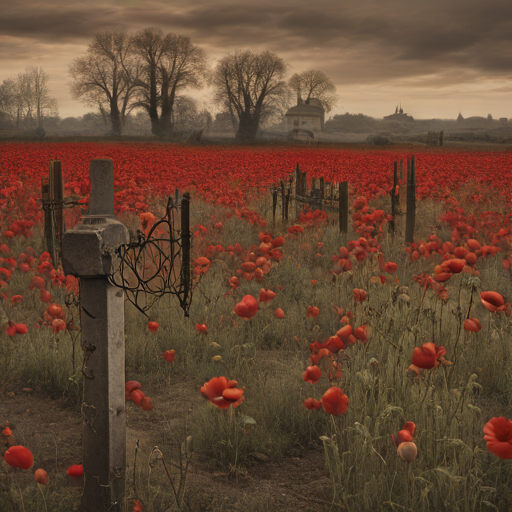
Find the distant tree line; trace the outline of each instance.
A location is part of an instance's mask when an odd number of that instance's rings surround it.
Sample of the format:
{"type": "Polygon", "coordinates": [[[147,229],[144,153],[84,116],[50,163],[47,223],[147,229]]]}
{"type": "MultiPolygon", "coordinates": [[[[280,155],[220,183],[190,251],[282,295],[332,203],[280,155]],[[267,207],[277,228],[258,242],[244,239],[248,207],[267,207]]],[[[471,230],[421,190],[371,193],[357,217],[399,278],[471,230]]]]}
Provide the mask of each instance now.
{"type": "Polygon", "coordinates": [[[58,105],[56,99],[51,98],[48,85],[48,76],[45,71],[40,68],[28,67],[25,72],[19,73],[17,77],[4,79],[0,87],[0,126],[30,129],[43,130],[43,122],[45,118],[58,116],[58,105]]]}
{"type": "MultiPolygon", "coordinates": [[[[119,135],[125,132],[130,119],[138,119],[140,111],[147,116],[152,134],[158,136],[171,135],[176,132],[216,126],[223,130],[231,128],[235,131],[237,140],[244,141],[254,140],[261,126],[278,123],[296,98],[307,103],[313,97],[319,99],[328,113],[336,101],[334,84],[323,72],[309,70],[286,79],[287,65],[282,58],[268,51],[257,53],[247,50],[227,54],[212,68],[208,65],[206,53],[187,37],[170,33],[164,34],[160,29],[148,28],[131,35],[124,31],[106,31],[95,35],[85,54],[75,59],[69,67],[71,97],[96,110],[95,117],[86,116],[79,122],[90,126],[93,119],[97,130],[100,117],[110,134],[119,135]],[[199,111],[195,102],[185,95],[185,91],[208,86],[214,87],[215,100],[221,111],[214,120],[207,110],[199,111]]],[[[19,129],[35,125],[42,128],[44,118],[55,130],[57,121],[48,122],[49,118],[58,116],[56,101],[49,98],[46,73],[39,69],[35,75],[32,71],[20,75],[17,80],[7,79],[0,88],[0,122],[10,123],[19,129]]],[[[77,122],[62,120],[63,125],[76,126],[77,122]]]]}

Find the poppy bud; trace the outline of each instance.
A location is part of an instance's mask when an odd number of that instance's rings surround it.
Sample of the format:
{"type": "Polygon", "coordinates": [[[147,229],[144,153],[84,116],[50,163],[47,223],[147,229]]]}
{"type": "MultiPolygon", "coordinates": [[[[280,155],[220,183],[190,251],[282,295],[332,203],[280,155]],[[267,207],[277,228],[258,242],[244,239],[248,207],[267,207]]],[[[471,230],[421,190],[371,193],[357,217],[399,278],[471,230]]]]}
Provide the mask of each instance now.
{"type": "Polygon", "coordinates": [[[285,315],[283,310],[281,308],[277,308],[274,312],[274,316],[278,319],[284,319],[285,315]]]}
{"type": "Polygon", "coordinates": [[[156,333],[159,327],[159,324],[156,322],[150,322],[147,324],[147,328],[153,333],[156,333]]]}
{"type": "Polygon", "coordinates": [[[83,474],[83,465],[73,465],[68,468],[67,472],[68,476],[70,476],[73,478],[78,479],[82,478],[83,474]]]}
{"type": "Polygon", "coordinates": [[[42,469],[37,469],[34,474],[34,478],[37,483],[41,485],[47,485],[49,482],[49,477],[46,471],[42,469]]]}

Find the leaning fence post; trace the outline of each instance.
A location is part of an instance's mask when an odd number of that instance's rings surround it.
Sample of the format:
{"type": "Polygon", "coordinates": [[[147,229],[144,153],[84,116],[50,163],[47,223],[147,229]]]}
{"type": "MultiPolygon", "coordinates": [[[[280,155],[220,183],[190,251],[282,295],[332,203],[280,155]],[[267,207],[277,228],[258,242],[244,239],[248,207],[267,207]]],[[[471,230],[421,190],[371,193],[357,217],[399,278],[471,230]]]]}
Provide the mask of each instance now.
{"type": "Polygon", "coordinates": [[[124,291],[110,284],[108,278],[116,258],[115,249],[130,241],[128,228],[114,217],[114,186],[113,161],[109,159],[91,160],[90,171],[91,188],[88,214],[83,216],[79,224],[64,233],[62,247],[62,261],[64,272],[80,278],[81,337],[83,350],[83,399],[82,403],[84,487],[80,512],[120,512],[124,507],[126,454],[125,370],[124,317],[124,291]]]}
{"type": "Polygon", "coordinates": [[[348,233],[348,223],[349,203],[348,182],[344,181],[339,184],[339,228],[340,232],[345,234],[348,233]]]}
{"type": "Polygon", "coordinates": [[[407,203],[406,226],[406,235],[405,239],[406,243],[412,243],[414,240],[415,218],[416,204],[416,171],[414,154],[411,159],[410,170],[408,173],[407,188],[407,203]]]}

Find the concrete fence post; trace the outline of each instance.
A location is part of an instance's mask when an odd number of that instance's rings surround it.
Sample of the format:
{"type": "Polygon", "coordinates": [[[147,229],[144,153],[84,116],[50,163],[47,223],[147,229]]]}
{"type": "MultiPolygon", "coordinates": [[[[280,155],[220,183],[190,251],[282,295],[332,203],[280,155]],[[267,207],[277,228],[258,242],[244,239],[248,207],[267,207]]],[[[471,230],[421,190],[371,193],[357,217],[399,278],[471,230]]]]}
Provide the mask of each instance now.
{"type": "Polygon", "coordinates": [[[126,441],[125,384],[124,308],[124,291],[111,285],[108,280],[112,262],[115,258],[114,250],[130,240],[128,229],[114,217],[114,181],[112,160],[91,160],[90,171],[91,188],[88,214],[83,216],[82,221],[72,229],[64,233],[62,245],[63,272],[80,278],[80,298],[83,359],[84,388],[82,405],[84,488],[80,512],[122,512],[125,492],[126,441]]]}

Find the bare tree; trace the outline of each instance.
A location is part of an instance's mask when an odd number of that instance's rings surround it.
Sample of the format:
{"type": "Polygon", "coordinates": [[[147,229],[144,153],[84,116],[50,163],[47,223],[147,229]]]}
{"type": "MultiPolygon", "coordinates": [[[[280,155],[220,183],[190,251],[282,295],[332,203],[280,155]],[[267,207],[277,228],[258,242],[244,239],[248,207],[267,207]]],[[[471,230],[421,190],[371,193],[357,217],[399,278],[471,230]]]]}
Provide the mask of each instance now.
{"type": "Polygon", "coordinates": [[[18,104],[18,97],[17,85],[14,79],[5,79],[0,87],[0,112],[3,118],[9,119],[11,122],[15,122],[17,110],[18,104]]]}
{"type": "Polygon", "coordinates": [[[18,74],[16,80],[10,79],[6,79],[0,87],[0,111],[16,123],[18,129],[23,125],[30,128],[37,127],[42,128],[44,118],[58,115],[57,100],[50,97],[48,82],[48,76],[45,71],[40,68],[26,68],[26,71],[18,74]]]}
{"type": "Polygon", "coordinates": [[[277,100],[286,94],[286,84],[284,80],[286,65],[283,59],[268,51],[255,54],[247,50],[227,55],[220,60],[212,76],[212,83],[216,89],[216,99],[234,111],[238,119],[238,126],[236,134],[236,141],[251,141],[255,139],[261,121],[275,109],[277,100]]]}
{"type": "Polygon", "coordinates": [[[297,94],[297,98],[308,103],[311,98],[316,98],[321,102],[325,112],[330,112],[336,103],[337,99],[335,86],[332,82],[322,71],[312,70],[308,70],[298,74],[294,74],[290,79],[288,84],[293,91],[297,94]]]}
{"type": "Polygon", "coordinates": [[[44,117],[52,117],[58,115],[58,106],[56,98],[51,98],[48,85],[48,76],[45,71],[38,67],[30,70],[27,74],[27,79],[29,84],[30,94],[30,99],[34,109],[38,128],[42,128],[44,117]]]}
{"type": "Polygon", "coordinates": [[[86,56],[75,59],[69,70],[69,74],[74,81],[70,84],[73,99],[82,99],[84,103],[90,106],[100,106],[100,110],[108,114],[112,128],[112,134],[121,135],[126,115],[134,108],[132,100],[135,92],[135,83],[141,72],[140,66],[131,56],[131,40],[125,31],[106,31],[94,36],[94,41],[90,44],[86,56]]]}
{"type": "Polygon", "coordinates": [[[133,51],[143,62],[143,76],[136,81],[138,98],[136,106],[144,108],[150,116],[153,134],[157,135],[172,131],[172,114],[177,95],[186,88],[200,88],[203,84],[203,78],[207,71],[205,52],[200,48],[192,44],[189,37],[167,34],[165,38],[161,29],[149,28],[138,33],[132,37],[133,51]]]}

